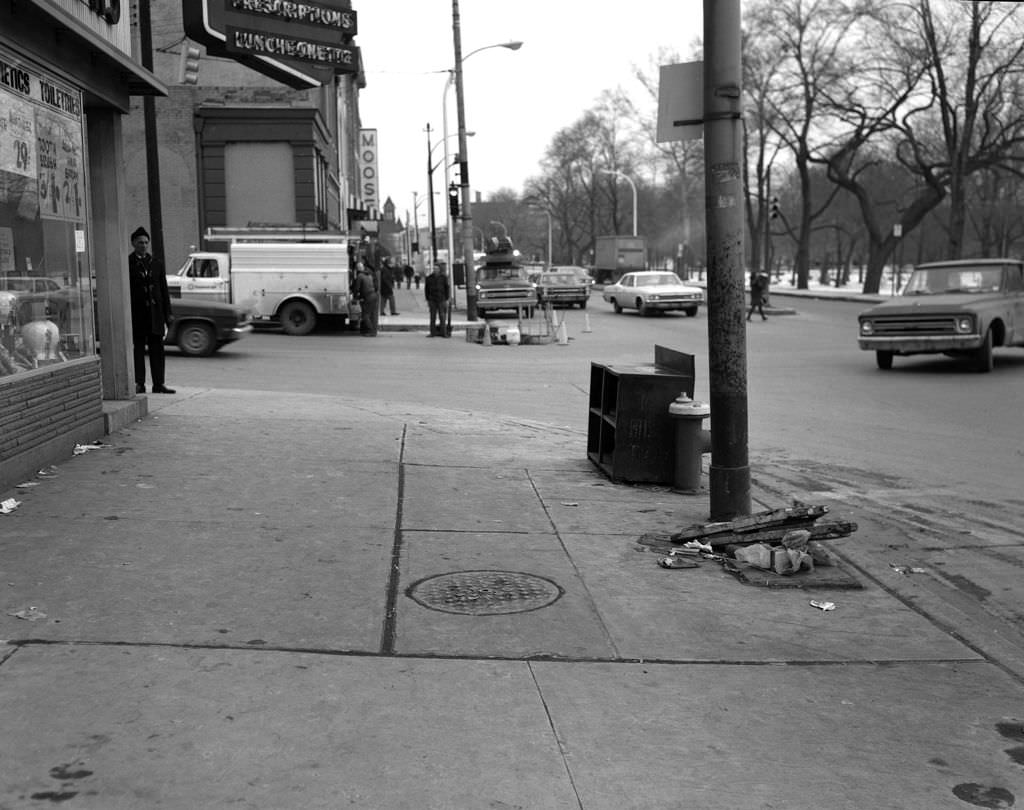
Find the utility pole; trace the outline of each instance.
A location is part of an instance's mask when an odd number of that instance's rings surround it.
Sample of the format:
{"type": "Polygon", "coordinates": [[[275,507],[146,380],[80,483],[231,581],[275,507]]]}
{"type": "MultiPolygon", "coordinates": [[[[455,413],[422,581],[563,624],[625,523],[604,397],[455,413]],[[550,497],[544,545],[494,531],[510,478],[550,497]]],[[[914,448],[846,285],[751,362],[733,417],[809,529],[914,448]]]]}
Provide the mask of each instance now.
{"type": "Polygon", "coordinates": [[[710,520],[723,521],[750,514],[751,499],[748,448],[748,422],[744,272],[741,89],[741,0],[704,0],[704,122],[708,279],[709,378],[711,415],[710,520]]]}
{"type": "Polygon", "coordinates": [[[458,0],[452,0],[453,41],[454,51],[454,79],[456,94],[458,137],[459,152],[458,156],[462,230],[463,256],[466,284],[467,319],[472,322],[477,320],[476,295],[474,280],[474,257],[471,191],[468,164],[468,151],[463,81],[461,34],[459,5],[458,0]]]}

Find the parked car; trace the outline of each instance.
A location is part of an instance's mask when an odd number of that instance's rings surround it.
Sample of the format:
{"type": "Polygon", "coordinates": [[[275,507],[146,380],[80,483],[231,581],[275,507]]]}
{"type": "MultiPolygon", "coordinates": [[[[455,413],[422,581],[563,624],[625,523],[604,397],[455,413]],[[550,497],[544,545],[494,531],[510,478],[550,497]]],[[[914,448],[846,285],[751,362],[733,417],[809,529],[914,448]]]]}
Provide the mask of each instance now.
{"type": "Polygon", "coordinates": [[[173,321],[163,342],[167,345],[177,346],[183,354],[194,356],[209,356],[230,342],[238,340],[253,329],[251,314],[239,307],[229,304],[198,299],[181,298],[172,300],[173,321]]]}
{"type": "Polygon", "coordinates": [[[993,346],[1024,346],[1024,262],[1011,259],[971,259],[928,263],[916,266],[900,295],[859,314],[859,348],[875,352],[878,368],[891,370],[895,355],[940,354],[970,357],[979,371],[988,372],[993,368],[993,346]]]}
{"type": "Polygon", "coordinates": [[[674,272],[667,271],[629,272],[620,278],[618,282],[605,286],[602,295],[605,301],[611,303],[616,313],[620,313],[626,308],[635,308],[642,316],[657,311],[683,310],[690,318],[697,314],[699,306],[704,300],[704,294],[701,288],[683,283],[674,272]]]}
{"type": "Polygon", "coordinates": [[[557,265],[549,268],[550,272],[570,272],[581,282],[591,287],[595,283],[595,279],[589,270],[585,267],[570,265],[557,265]]]}
{"type": "Polygon", "coordinates": [[[51,278],[28,276],[0,276],[0,292],[9,292],[17,297],[16,310],[17,319],[22,323],[40,319],[52,320],[63,326],[67,320],[72,301],[77,301],[78,291],[66,288],[51,278]]]}
{"type": "Polygon", "coordinates": [[[590,285],[581,279],[575,271],[583,268],[561,267],[555,267],[548,271],[534,274],[531,278],[537,288],[538,303],[542,306],[549,303],[553,306],[564,305],[570,307],[577,305],[581,308],[586,308],[590,293],[590,285]]]}

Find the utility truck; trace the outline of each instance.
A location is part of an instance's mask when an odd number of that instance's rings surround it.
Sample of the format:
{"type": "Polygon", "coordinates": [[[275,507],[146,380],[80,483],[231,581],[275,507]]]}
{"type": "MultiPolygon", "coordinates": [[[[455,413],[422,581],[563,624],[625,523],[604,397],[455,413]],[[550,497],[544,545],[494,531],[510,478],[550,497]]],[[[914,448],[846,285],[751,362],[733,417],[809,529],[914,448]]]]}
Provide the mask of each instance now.
{"type": "Polygon", "coordinates": [[[250,312],[255,325],[279,325],[287,334],[302,335],[310,333],[322,318],[331,317],[344,320],[352,317],[349,258],[346,237],[315,232],[296,234],[286,231],[225,231],[210,228],[206,236],[208,241],[229,243],[227,252],[203,251],[191,253],[178,271],[167,276],[171,298],[194,298],[232,303],[250,312]]]}

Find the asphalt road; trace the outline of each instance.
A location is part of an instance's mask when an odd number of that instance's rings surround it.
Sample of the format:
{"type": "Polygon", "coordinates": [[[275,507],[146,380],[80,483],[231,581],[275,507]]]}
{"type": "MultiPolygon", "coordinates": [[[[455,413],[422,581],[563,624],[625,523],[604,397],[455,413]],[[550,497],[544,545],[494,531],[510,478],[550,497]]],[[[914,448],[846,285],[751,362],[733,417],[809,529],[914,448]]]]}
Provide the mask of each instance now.
{"type": "MultiPolygon", "coordinates": [[[[1024,401],[1024,351],[996,350],[995,371],[984,376],[949,358],[898,358],[890,373],[876,369],[873,355],[855,347],[855,317],[861,306],[847,302],[804,300],[795,303],[797,314],[748,323],[748,402],[752,466],[780,456],[869,471],[879,476],[908,477],[935,487],[954,487],[972,499],[1017,498],[1024,445],[1020,438],[1019,402],[1024,401]]],[[[696,397],[707,396],[707,323],[704,311],[696,319],[674,314],[644,318],[629,312],[617,316],[594,294],[588,311],[565,311],[570,344],[488,348],[461,340],[426,340],[421,333],[384,332],[371,341],[351,332],[323,331],[303,338],[258,331],[210,358],[186,358],[169,351],[168,381],[182,385],[309,392],[406,401],[475,412],[496,412],[585,430],[591,364],[651,363],[655,343],[696,355],[696,397]]]]}

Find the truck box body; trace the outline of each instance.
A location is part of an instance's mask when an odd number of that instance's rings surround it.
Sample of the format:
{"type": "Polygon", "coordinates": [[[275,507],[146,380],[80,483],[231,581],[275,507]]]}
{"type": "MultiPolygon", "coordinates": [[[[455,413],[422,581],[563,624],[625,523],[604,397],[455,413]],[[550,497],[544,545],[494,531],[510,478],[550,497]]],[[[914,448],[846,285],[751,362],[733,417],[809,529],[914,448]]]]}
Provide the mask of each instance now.
{"type": "Polygon", "coordinates": [[[294,334],[305,334],[314,327],[318,316],[350,317],[349,259],[346,245],[339,243],[285,242],[237,242],[230,245],[230,253],[198,252],[190,255],[181,269],[167,279],[173,297],[199,297],[209,300],[226,301],[244,307],[252,313],[255,322],[266,324],[280,322],[285,331],[294,334]]]}
{"type": "Polygon", "coordinates": [[[602,283],[616,282],[624,273],[647,270],[647,251],[646,238],[638,236],[602,236],[596,238],[594,272],[596,281],[602,283]]]}

